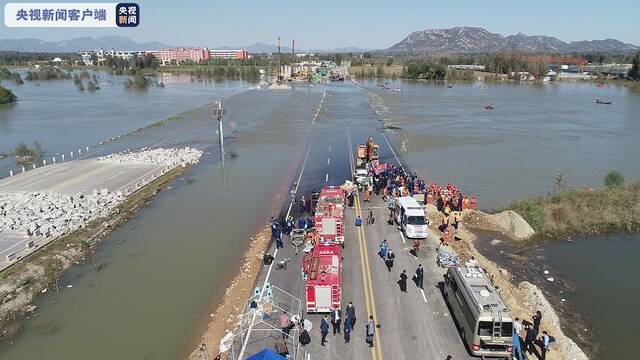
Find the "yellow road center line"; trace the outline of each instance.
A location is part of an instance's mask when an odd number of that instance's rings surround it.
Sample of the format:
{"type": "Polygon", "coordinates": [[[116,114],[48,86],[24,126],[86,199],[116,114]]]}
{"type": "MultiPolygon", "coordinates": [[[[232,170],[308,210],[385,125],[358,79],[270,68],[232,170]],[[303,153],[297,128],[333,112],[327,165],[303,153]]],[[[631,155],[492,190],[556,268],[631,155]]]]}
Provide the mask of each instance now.
{"type": "MultiPolygon", "coordinates": [[[[363,272],[363,281],[365,284],[365,292],[368,314],[373,316],[375,322],[377,323],[377,316],[375,306],[374,293],[371,278],[370,265],[368,259],[368,252],[366,246],[366,236],[362,226],[357,229],[358,238],[361,248],[361,252],[363,272]]],[[[371,349],[372,353],[372,359],[376,359],[376,354],[378,359],[382,360],[381,344],[379,332],[376,328],[374,335],[375,340],[374,344],[374,348],[371,349]]],[[[356,214],[362,218],[361,207],[359,197],[359,195],[356,195],[356,214]]]]}

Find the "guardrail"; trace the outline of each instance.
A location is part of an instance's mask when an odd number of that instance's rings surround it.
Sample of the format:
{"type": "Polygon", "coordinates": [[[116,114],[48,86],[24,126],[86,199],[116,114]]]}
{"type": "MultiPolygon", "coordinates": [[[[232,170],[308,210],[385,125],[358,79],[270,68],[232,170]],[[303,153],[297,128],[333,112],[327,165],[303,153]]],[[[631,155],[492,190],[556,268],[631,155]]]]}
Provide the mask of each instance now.
{"type": "MultiPolygon", "coordinates": [[[[77,230],[77,228],[57,237],[52,237],[38,236],[34,235],[30,236],[26,234],[22,235],[22,240],[18,240],[17,243],[4,250],[0,251],[0,271],[2,271],[18,262],[44,246],[55,240],[65,236],[77,230]]],[[[111,193],[116,193],[121,192],[125,197],[125,199],[165,174],[170,171],[180,166],[186,167],[186,162],[175,166],[160,166],[135,179],[115,190],[111,193]]],[[[106,217],[111,216],[116,208],[123,202],[113,205],[113,209],[106,217]]],[[[0,230],[0,238],[3,238],[3,232],[0,230]]],[[[93,221],[99,218],[89,220],[93,221]]],[[[21,235],[17,234],[18,238],[21,235]]]]}

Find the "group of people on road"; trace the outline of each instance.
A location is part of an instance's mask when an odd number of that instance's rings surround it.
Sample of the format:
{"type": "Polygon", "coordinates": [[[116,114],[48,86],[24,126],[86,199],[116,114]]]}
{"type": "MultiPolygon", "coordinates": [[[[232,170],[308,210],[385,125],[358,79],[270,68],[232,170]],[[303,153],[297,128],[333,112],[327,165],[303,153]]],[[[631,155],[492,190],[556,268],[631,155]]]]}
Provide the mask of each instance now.
{"type": "Polygon", "coordinates": [[[325,346],[325,344],[328,340],[326,338],[329,332],[329,323],[331,326],[333,335],[335,336],[341,333],[341,322],[342,324],[342,331],[345,343],[350,343],[351,339],[351,333],[356,323],[356,317],[355,308],[352,302],[350,300],[345,310],[344,322],[342,321],[343,317],[342,310],[338,309],[333,309],[329,315],[324,315],[320,322],[321,342],[321,346],[325,346]]]}
{"type": "Polygon", "coordinates": [[[526,321],[522,321],[516,317],[513,323],[513,337],[512,358],[518,360],[523,360],[527,359],[527,353],[530,355],[534,355],[541,360],[546,360],[546,355],[549,350],[549,346],[556,342],[553,336],[549,335],[547,331],[542,331],[542,332],[539,338],[542,315],[541,311],[537,311],[532,317],[532,322],[526,321]],[[523,330],[525,334],[524,338],[520,337],[523,330]],[[536,344],[540,348],[540,352],[536,347],[536,344]]]}

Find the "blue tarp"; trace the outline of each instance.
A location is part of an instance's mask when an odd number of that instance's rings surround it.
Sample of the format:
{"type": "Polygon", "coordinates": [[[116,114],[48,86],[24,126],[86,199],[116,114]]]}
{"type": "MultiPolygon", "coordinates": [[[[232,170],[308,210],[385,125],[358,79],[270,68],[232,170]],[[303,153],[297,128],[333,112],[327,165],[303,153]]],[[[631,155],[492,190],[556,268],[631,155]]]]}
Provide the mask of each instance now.
{"type": "Polygon", "coordinates": [[[248,358],[247,360],[281,360],[286,359],[286,358],[276,353],[270,349],[266,348],[261,351],[248,358]]]}

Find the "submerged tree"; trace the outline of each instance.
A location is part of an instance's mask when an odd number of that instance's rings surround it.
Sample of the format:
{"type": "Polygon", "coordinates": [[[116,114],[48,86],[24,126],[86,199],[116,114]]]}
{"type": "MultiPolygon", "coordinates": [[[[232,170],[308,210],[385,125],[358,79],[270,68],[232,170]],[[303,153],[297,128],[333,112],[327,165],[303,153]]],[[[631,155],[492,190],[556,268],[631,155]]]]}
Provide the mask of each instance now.
{"type": "Polygon", "coordinates": [[[0,104],[6,104],[15,102],[17,100],[17,96],[10,90],[0,86],[0,104]]]}

